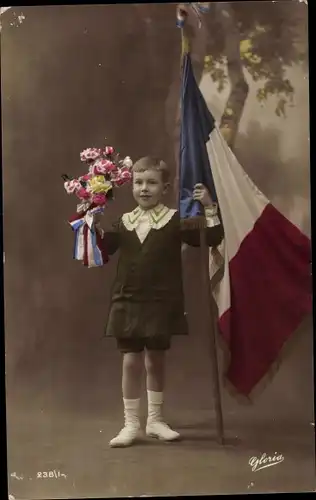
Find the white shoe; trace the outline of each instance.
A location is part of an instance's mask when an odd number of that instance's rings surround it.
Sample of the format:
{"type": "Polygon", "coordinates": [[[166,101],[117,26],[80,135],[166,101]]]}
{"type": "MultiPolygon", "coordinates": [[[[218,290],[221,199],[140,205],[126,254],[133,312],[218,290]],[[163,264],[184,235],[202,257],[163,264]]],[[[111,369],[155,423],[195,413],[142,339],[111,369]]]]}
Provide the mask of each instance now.
{"type": "Polygon", "coordinates": [[[171,429],[165,422],[159,421],[150,421],[147,423],[146,430],[146,434],[147,436],[156,438],[163,441],[174,441],[179,439],[181,435],[177,432],[171,429]]]}
{"type": "Polygon", "coordinates": [[[115,438],[114,438],[109,442],[110,447],[126,447],[131,445],[137,441],[141,437],[139,415],[139,407],[140,401],[139,399],[133,400],[124,399],[124,409],[125,423],[124,427],[115,438]]]}
{"type": "Polygon", "coordinates": [[[119,433],[119,434],[110,441],[109,445],[114,448],[115,447],[126,447],[130,446],[136,442],[141,438],[141,432],[139,427],[125,426],[119,433]]]}
{"type": "Polygon", "coordinates": [[[180,434],[177,432],[172,430],[163,420],[162,413],[163,397],[163,393],[154,391],[148,390],[148,416],[146,430],[146,434],[147,436],[156,438],[163,441],[174,441],[180,439],[180,434]]]}

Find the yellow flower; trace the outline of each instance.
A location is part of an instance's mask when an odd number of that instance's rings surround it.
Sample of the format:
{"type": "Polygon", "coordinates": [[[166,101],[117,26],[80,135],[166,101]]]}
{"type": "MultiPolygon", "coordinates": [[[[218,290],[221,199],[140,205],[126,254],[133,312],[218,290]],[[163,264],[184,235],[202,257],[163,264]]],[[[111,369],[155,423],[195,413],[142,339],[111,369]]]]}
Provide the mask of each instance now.
{"type": "Polygon", "coordinates": [[[110,181],[106,181],[104,177],[105,176],[100,175],[99,176],[95,176],[91,179],[89,180],[88,185],[90,191],[95,194],[98,193],[106,193],[110,190],[112,189],[112,185],[110,181]]]}

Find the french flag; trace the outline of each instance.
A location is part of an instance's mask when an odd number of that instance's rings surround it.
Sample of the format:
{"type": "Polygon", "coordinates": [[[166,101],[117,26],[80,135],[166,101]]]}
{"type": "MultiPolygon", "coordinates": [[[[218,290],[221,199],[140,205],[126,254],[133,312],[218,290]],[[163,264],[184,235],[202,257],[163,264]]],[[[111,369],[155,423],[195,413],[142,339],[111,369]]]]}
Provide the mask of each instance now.
{"type": "Polygon", "coordinates": [[[277,359],[283,346],[312,308],[311,240],[277,210],[250,179],[223,138],[207,106],[195,79],[189,54],[185,54],[183,61],[181,108],[180,173],[180,217],[189,218],[200,214],[201,207],[189,201],[194,184],[202,183],[208,187],[212,197],[218,204],[225,235],[223,243],[216,249],[210,251],[210,282],[216,276],[222,276],[212,291],[218,307],[218,330],[225,340],[230,352],[230,362],[225,376],[239,393],[248,396],[267,373],[277,359]]]}

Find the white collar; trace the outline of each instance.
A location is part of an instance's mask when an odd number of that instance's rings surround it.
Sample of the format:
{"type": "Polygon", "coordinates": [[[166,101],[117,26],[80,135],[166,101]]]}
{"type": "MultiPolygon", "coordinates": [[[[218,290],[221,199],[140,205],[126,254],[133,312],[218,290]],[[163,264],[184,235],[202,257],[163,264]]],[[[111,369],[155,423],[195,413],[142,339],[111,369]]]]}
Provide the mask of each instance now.
{"type": "Polygon", "coordinates": [[[147,218],[149,225],[152,229],[160,229],[166,225],[171,219],[177,210],[171,209],[162,204],[160,204],[155,207],[149,210],[145,211],[139,206],[131,212],[123,215],[122,219],[123,223],[127,230],[132,231],[137,228],[145,216],[147,218]]]}

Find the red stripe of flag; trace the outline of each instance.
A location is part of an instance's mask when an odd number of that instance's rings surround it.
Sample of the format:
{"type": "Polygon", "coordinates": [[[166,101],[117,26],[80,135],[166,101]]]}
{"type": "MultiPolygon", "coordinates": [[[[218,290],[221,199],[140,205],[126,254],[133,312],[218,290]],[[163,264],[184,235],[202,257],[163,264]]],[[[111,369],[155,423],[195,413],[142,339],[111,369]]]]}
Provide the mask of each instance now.
{"type": "Polygon", "coordinates": [[[237,253],[230,262],[231,307],[219,318],[220,330],[228,344],[231,356],[230,365],[226,376],[239,392],[248,395],[266,373],[277,358],[283,345],[294,331],[298,328],[305,315],[312,312],[311,244],[309,239],[294,225],[269,203],[255,224],[253,230],[244,238],[237,253]]]}

